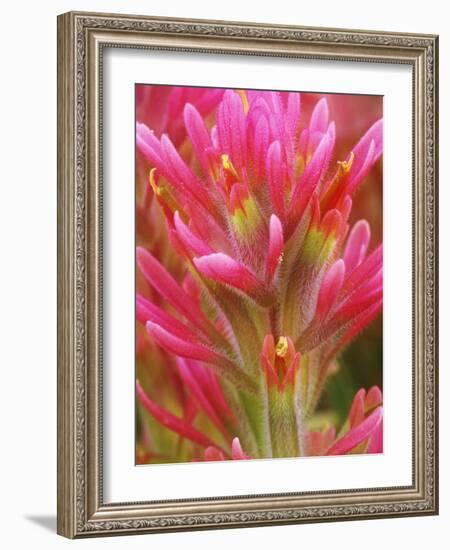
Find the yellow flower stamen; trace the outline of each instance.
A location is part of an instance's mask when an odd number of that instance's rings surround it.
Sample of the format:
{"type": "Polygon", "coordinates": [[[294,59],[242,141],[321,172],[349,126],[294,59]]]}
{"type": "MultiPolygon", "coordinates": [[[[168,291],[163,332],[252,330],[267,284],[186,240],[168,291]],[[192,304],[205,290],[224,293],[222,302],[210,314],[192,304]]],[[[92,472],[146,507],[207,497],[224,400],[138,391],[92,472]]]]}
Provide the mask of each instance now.
{"type": "Polygon", "coordinates": [[[186,216],[170,192],[165,185],[157,185],[155,176],[156,168],[151,168],[149,175],[149,183],[153,191],[159,202],[169,208],[172,212],[179,211],[183,219],[186,216]]]}
{"type": "Polygon", "coordinates": [[[247,113],[249,109],[249,105],[248,100],[246,95],[245,90],[237,90],[237,92],[241,98],[243,105],[245,114],[247,114],[247,113]]]}
{"type": "Polygon", "coordinates": [[[155,176],[156,168],[152,168],[150,171],[149,176],[149,183],[152,188],[153,192],[158,196],[161,195],[161,191],[157,184],[156,183],[155,176]]]}
{"type": "Polygon", "coordinates": [[[223,168],[228,172],[233,175],[234,178],[238,179],[238,175],[235,168],[230,159],[228,154],[222,154],[221,156],[221,160],[223,168]]]}
{"type": "Polygon", "coordinates": [[[275,351],[277,356],[283,358],[287,354],[288,350],[288,342],[287,337],[283,336],[280,336],[276,345],[275,351]]]}
{"type": "Polygon", "coordinates": [[[345,174],[349,172],[352,166],[354,159],[354,154],[352,151],[349,156],[349,160],[347,161],[338,161],[338,165],[339,165],[343,173],[345,174]]]}

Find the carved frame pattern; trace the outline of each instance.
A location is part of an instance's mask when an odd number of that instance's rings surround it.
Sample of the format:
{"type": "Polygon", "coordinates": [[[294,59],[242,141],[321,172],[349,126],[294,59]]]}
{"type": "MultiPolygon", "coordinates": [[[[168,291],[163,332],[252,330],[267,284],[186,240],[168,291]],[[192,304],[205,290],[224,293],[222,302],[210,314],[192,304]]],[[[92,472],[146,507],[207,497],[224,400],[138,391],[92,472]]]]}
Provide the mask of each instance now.
{"type": "Polygon", "coordinates": [[[67,537],[232,527],[432,514],[438,513],[437,322],[437,227],[437,186],[438,40],[436,36],[278,26],[248,23],[234,23],[71,12],[58,17],[58,532],[67,537]],[[245,497],[138,503],[102,504],[101,365],[102,283],[101,104],[102,48],[106,46],[259,55],[286,56],[411,64],[413,68],[414,166],[414,325],[414,466],[412,486],[280,495],[251,495],[245,497]]]}

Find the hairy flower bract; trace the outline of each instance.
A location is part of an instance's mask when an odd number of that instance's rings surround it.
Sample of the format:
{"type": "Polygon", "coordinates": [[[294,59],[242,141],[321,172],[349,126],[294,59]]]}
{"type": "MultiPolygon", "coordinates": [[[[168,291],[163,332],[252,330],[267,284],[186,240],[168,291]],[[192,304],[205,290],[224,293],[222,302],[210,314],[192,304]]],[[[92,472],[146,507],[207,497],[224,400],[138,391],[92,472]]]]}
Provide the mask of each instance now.
{"type": "Polygon", "coordinates": [[[140,463],[330,455],[382,451],[382,393],[377,386],[357,391],[344,424],[337,426],[330,420],[317,424],[317,411],[327,386],[338,376],[340,352],[378,315],[382,307],[382,245],[372,246],[370,224],[366,219],[352,220],[352,206],[356,195],[382,155],[382,119],[372,122],[355,143],[340,142],[340,129],[331,118],[327,97],[318,99],[305,117],[302,93],[181,88],[142,87],[136,129],[138,191],[137,218],[137,329],[139,439],[137,456],[140,463]]]}

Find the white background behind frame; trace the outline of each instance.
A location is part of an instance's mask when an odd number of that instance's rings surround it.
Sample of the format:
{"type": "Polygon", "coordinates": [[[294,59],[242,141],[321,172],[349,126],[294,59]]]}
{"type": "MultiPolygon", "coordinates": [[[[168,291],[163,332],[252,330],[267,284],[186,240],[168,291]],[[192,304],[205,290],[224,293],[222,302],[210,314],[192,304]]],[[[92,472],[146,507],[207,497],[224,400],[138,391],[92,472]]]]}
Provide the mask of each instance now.
{"type": "MultiPolygon", "coordinates": [[[[103,430],[104,452],[104,502],[130,502],[156,500],[398,486],[411,485],[412,429],[412,229],[412,70],[410,65],[378,63],[333,61],[259,56],[208,54],[103,47],[103,107],[104,301],[103,430]],[[135,83],[295,90],[383,95],[384,139],[383,169],[384,299],[383,361],[385,426],[383,455],[308,458],[151,465],[136,467],[134,463],[135,403],[134,388],[134,242],[134,103],[135,83]]],[[[339,126],[335,131],[339,141],[339,126]]]]}
{"type": "MultiPolygon", "coordinates": [[[[240,0],[206,3],[202,0],[174,0],[146,3],[141,0],[49,0],[44,3],[19,0],[3,5],[4,28],[0,36],[2,51],[15,53],[3,57],[2,74],[4,84],[0,89],[0,109],[2,124],[0,143],[6,154],[2,159],[2,199],[0,203],[0,228],[2,237],[2,265],[6,266],[0,276],[2,346],[1,351],[2,381],[0,406],[4,451],[0,456],[2,495],[0,511],[5,530],[1,536],[6,548],[32,547],[39,550],[59,550],[81,545],[82,549],[147,549],[151,546],[160,550],[227,550],[253,547],[263,550],[298,547],[355,550],[387,550],[398,539],[407,550],[442,547],[442,540],[448,539],[450,516],[450,469],[442,467],[440,473],[440,516],[435,516],[294,525],[105,538],[74,542],[56,536],[56,183],[56,15],[73,9],[169,16],[377,30],[440,33],[440,59],[450,59],[450,30],[448,26],[448,7],[440,0],[411,0],[407,3],[380,0],[366,9],[356,0],[293,3],[289,0],[259,3],[257,13],[253,3],[240,0]],[[26,311],[39,318],[28,329],[18,330],[23,324],[26,311]],[[29,147],[21,147],[25,122],[30,131],[29,147]],[[18,177],[18,167],[26,167],[31,170],[25,180],[18,177]],[[18,349],[25,360],[32,350],[32,361],[18,362],[18,349]],[[20,22],[21,40],[17,39],[16,22],[20,22]]],[[[450,402],[443,389],[450,387],[450,339],[446,337],[450,323],[450,285],[443,284],[450,279],[450,185],[450,164],[444,152],[439,161],[441,188],[440,270],[442,274],[440,292],[442,337],[440,343],[440,382],[442,397],[439,402],[440,416],[440,462],[444,465],[450,462],[450,402]]],[[[450,120],[450,71],[442,71],[439,78],[441,121],[450,120]]],[[[450,151],[450,125],[442,123],[439,138],[441,151],[450,151]]]]}

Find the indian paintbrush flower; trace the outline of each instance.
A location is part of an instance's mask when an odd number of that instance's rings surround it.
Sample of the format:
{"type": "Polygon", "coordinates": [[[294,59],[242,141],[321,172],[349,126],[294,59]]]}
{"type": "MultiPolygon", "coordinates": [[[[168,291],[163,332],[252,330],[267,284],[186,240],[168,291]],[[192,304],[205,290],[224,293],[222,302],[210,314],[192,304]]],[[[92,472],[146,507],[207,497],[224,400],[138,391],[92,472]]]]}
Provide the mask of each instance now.
{"type": "Polygon", "coordinates": [[[164,216],[171,249],[180,263],[175,277],[145,245],[137,248],[137,265],[149,289],[136,297],[137,319],[149,339],[172,358],[171,371],[185,404],[177,414],[150,397],[138,381],[137,394],[143,410],[185,442],[184,458],[194,460],[216,460],[375,452],[381,452],[382,397],[379,388],[357,392],[347,421],[337,436],[333,425],[316,432],[308,428],[328,378],[337,369],[336,356],[380,311],[382,304],[382,246],[370,250],[370,226],[364,219],[349,225],[353,196],[382,154],[382,119],[375,122],[341,160],[334,157],[337,133],[324,97],[316,105],[306,126],[301,115],[301,93],[226,90],[205,103],[218,106],[216,112],[208,110],[209,124],[200,109],[191,102],[185,102],[174,140],[164,133],[158,137],[147,125],[137,122],[136,147],[147,162],[148,183],[164,216]]]}

